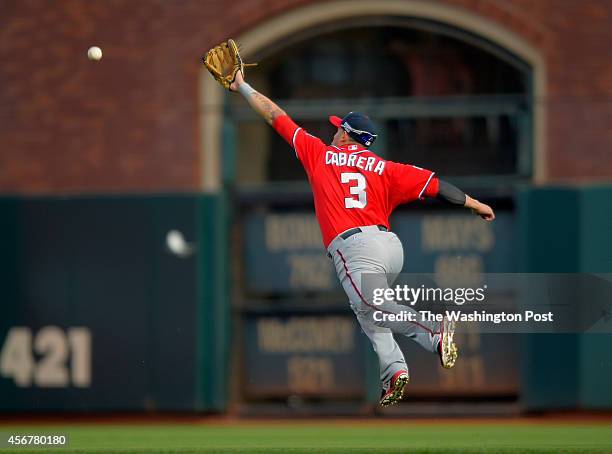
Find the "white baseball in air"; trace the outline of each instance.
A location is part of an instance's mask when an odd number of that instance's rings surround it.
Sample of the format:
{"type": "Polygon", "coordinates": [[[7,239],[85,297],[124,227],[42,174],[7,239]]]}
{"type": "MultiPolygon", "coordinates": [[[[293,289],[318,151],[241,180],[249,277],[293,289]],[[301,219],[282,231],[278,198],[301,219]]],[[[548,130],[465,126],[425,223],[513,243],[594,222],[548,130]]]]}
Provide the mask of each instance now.
{"type": "Polygon", "coordinates": [[[176,230],[172,230],[167,233],[166,238],[166,244],[169,250],[173,253],[180,257],[185,257],[189,256],[193,252],[193,248],[191,244],[187,243],[183,235],[180,231],[176,230]]]}
{"type": "Polygon", "coordinates": [[[99,61],[102,57],[102,49],[96,46],[93,46],[88,49],[87,54],[89,60],[95,61],[99,61]]]}

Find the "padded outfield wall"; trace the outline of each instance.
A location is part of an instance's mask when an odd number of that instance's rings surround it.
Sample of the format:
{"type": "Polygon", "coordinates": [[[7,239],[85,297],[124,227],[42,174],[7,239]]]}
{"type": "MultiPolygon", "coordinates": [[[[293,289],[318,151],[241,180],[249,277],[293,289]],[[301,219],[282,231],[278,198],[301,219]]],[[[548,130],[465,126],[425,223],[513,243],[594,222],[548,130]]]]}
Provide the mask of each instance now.
{"type": "MultiPolygon", "coordinates": [[[[520,192],[518,205],[521,222],[522,265],[526,273],[610,273],[612,269],[612,186],[559,187],[534,188],[520,192]]],[[[525,406],[530,409],[565,408],[606,409],[612,408],[612,391],[609,385],[612,381],[612,334],[588,333],[580,334],[531,335],[526,341],[525,355],[522,360],[524,369],[522,390],[525,406]]],[[[610,314],[601,313],[604,322],[611,324],[610,314]]],[[[587,304],[578,298],[576,304],[587,304]]]]}
{"type": "MultiPolygon", "coordinates": [[[[294,328],[325,326],[327,317],[338,330],[353,323],[350,313],[338,300],[335,311],[303,311],[288,325],[287,310],[269,312],[254,304],[235,331],[230,328],[230,274],[226,198],[194,195],[143,197],[8,198],[0,200],[3,298],[0,321],[0,385],[2,410],[159,410],[224,411],[231,396],[237,399],[297,394],[284,372],[302,368],[289,351],[273,353],[260,349],[277,345],[271,337],[266,345],[254,341],[261,326],[287,334],[294,328]],[[242,381],[242,389],[230,392],[227,375],[232,354],[247,361],[250,380],[242,381]],[[169,251],[165,237],[170,230],[180,230],[194,249],[192,255],[179,256],[169,251]],[[244,341],[230,347],[232,333],[244,341]]],[[[609,272],[611,268],[612,187],[565,188],[530,188],[519,193],[516,215],[500,213],[500,224],[493,234],[505,257],[508,240],[520,245],[517,262],[522,272],[609,272]]],[[[506,392],[516,390],[523,410],[540,410],[564,408],[612,409],[612,393],[608,385],[612,381],[611,334],[542,334],[525,336],[484,336],[478,347],[463,359],[471,363],[479,358],[486,366],[485,371],[506,370],[504,358],[515,365],[516,378],[504,373],[506,392]],[[504,338],[517,349],[489,348],[504,338]]],[[[349,330],[350,350],[319,351],[318,364],[341,364],[337,377],[333,369],[325,369],[330,392],[322,398],[337,398],[333,382],[347,379],[343,375],[347,366],[360,373],[345,400],[370,401],[376,397],[371,393],[373,372],[371,350],[358,331],[349,330]]],[[[279,277],[275,285],[292,282],[278,263],[282,256],[252,257],[260,264],[246,273],[267,267],[279,277]]],[[[419,217],[399,215],[394,222],[404,240],[418,236],[419,217]]],[[[412,361],[421,379],[415,379],[414,391],[426,395],[428,370],[415,352],[412,361]]],[[[247,227],[246,238],[257,236],[263,219],[255,215],[247,227]]],[[[246,275],[246,285],[270,285],[260,277],[246,275]]],[[[465,383],[454,390],[441,382],[435,385],[457,397],[465,383]]],[[[411,261],[435,259],[414,249],[411,261]]],[[[493,379],[481,389],[494,394],[499,381],[493,379]]],[[[324,275],[309,275],[317,285],[328,281],[324,275]]],[[[265,253],[260,243],[250,253],[265,253]]],[[[317,381],[303,382],[303,391],[317,381]]],[[[442,215],[425,213],[424,219],[442,215]]],[[[473,397],[476,390],[462,390],[473,397]]]]}
{"type": "Polygon", "coordinates": [[[226,232],[224,206],[220,197],[174,195],[139,197],[14,198],[0,200],[3,299],[0,320],[1,353],[0,358],[0,410],[222,410],[226,404],[229,318],[226,285],[226,232]],[[166,235],[171,230],[180,231],[195,250],[184,257],[172,253],[167,246],[166,235]]]}

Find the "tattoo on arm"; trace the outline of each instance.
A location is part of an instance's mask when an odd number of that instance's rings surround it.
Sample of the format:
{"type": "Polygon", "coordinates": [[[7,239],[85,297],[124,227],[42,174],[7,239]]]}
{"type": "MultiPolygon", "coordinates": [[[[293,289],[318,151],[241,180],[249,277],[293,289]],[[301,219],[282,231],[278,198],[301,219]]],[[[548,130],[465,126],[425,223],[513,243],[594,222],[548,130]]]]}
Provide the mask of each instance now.
{"type": "Polygon", "coordinates": [[[267,97],[257,92],[253,93],[254,102],[251,105],[261,114],[268,123],[272,124],[276,118],[282,115],[285,115],[285,112],[277,105],[267,97]]]}
{"type": "Polygon", "coordinates": [[[272,124],[276,118],[286,114],[281,108],[268,98],[255,90],[249,85],[246,83],[242,83],[238,89],[238,90],[245,98],[252,108],[264,118],[268,124],[272,124]]]}

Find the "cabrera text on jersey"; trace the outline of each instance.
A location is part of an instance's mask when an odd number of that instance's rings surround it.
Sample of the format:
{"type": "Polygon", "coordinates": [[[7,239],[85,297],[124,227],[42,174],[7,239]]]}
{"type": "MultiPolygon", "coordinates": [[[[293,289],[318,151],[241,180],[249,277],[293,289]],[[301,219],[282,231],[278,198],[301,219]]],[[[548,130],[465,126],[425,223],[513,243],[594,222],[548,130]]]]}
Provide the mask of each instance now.
{"type": "Polygon", "coordinates": [[[313,192],[316,216],[320,226],[325,248],[339,234],[353,227],[372,225],[381,225],[390,230],[388,218],[397,205],[410,202],[426,196],[435,197],[438,191],[438,180],[434,176],[434,172],[415,166],[384,160],[362,145],[352,144],[339,147],[326,144],[300,127],[286,114],[275,119],[273,127],[294,149],[306,172],[313,192]]]}

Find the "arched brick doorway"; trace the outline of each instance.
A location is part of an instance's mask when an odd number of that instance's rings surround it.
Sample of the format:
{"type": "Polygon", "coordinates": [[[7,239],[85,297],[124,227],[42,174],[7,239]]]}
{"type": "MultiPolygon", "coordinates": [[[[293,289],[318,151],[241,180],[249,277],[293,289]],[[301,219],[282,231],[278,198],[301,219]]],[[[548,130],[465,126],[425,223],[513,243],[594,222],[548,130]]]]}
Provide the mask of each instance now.
{"type": "MultiPolygon", "coordinates": [[[[291,42],[291,37],[296,38],[317,32],[321,28],[335,23],[337,27],[352,21],[374,21],[378,18],[391,17],[402,20],[430,21],[445,25],[450,29],[464,31],[462,40],[471,35],[480,45],[490,41],[491,47],[487,50],[495,53],[495,49],[500,49],[508,55],[513,55],[530,68],[529,95],[531,99],[539,99],[545,94],[545,67],[541,55],[521,37],[481,17],[464,10],[437,3],[410,1],[383,0],[375,3],[364,1],[351,2],[339,1],[312,5],[297,9],[269,20],[236,38],[243,44],[245,57],[267,54],[265,50],[276,49],[281,42],[291,42]]],[[[202,189],[215,192],[222,186],[222,164],[220,160],[223,94],[203,72],[201,96],[201,139],[202,189]]],[[[533,106],[533,115],[528,126],[531,130],[530,137],[530,173],[536,181],[544,177],[545,148],[544,137],[544,105],[536,102],[533,106]]]]}

